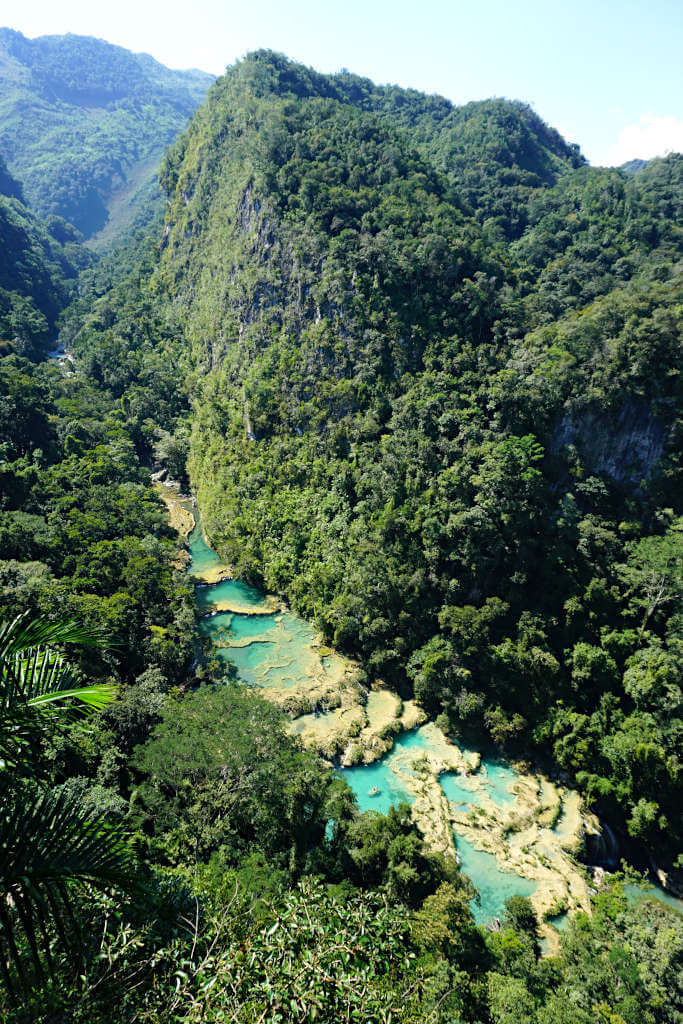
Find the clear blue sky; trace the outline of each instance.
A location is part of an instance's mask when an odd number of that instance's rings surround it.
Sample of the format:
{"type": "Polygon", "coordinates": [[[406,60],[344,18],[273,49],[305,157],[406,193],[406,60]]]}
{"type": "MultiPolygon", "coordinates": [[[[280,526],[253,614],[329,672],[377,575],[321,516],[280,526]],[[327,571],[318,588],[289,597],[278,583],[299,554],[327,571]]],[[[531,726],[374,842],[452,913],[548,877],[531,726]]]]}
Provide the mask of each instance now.
{"type": "Polygon", "coordinates": [[[25,0],[20,5],[0,0],[0,22],[32,36],[68,32],[94,35],[136,51],[145,51],[171,67],[197,67],[216,73],[251,49],[268,46],[323,71],[350,70],[383,83],[395,83],[445,95],[457,103],[498,95],[526,100],[571,142],[578,142],[592,163],[618,163],[636,156],[649,157],[667,150],[683,150],[683,0],[575,0],[571,3],[536,0],[341,0],[333,5],[321,0],[120,0],[99,5],[91,0],[25,0]]]}

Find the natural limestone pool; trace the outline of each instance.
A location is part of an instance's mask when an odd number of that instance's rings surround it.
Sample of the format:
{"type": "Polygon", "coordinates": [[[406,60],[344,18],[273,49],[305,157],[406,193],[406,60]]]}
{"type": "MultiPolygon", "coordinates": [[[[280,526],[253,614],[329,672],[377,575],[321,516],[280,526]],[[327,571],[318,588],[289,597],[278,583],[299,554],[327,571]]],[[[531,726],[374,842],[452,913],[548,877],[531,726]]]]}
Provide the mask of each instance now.
{"type": "MultiPolygon", "coordinates": [[[[518,775],[513,768],[496,759],[486,759],[482,761],[477,782],[497,805],[504,807],[512,805],[515,800],[515,795],[511,790],[511,785],[518,779],[518,775]]],[[[448,800],[455,804],[468,805],[478,802],[478,785],[469,777],[456,774],[444,774],[440,779],[442,787],[448,800]]]]}
{"type": "MultiPolygon", "coordinates": [[[[279,704],[292,718],[291,731],[338,766],[356,795],[360,809],[386,813],[391,806],[406,801],[431,846],[456,855],[480,894],[472,908],[477,921],[485,925],[501,915],[505,898],[517,892],[530,897],[540,918],[564,925],[566,912],[590,906],[585,876],[572,859],[581,829],[594,830],[598,823],[583,811],[578,795],[495,757],[482,757],[477,751],[452,743],[433,723],[423,724],[424,716],[412,702],[404,702],[388,689],[365,690],[356,680],[356,665],[325,647],[310,625],[283,606],[279,600],[231,577],[231,570],[209,546],[199,524],[184,532],[189,542],[189,573],[196,583],[196,598],[201,613],[200,634],[214,642],[217,658],[233,667],[236,677],[279,704]]],[[[547,948],[555,946],[558,932],[547,923],[542,927],[547,948]]]]}
{"type": "MultiPolygon", "coordinates": [[[[415,755],[426,754],[433,749],[432,734],[429,729],[421,728],[398,736],[391,752],[373,764],[351,767],[342,772],[356,795],[360,810],[375,810],[386,814],[391,806],[403,802],[413,805],[415,794],[410,784],[405,781],[408,775],[416,776],[415,755]]],[[[462,869],[472,880],[479,892],[479,900],[472,900],[473,913],[478,923],[486,924],[502,913],[504,900],[515,893],[529,896],[536,890],[536,882],[513,873],[501,871],[494,855],[478,849],[456,833],[455,844],[462,869]]],[[[514,803],[515,797],[507,788],[516,778],[513,769],[499,762],[481,762],[482,781],[494,800],[508,805],[514,803]]],[[[438,778],[447,800],[457,806],[478,805],[477,785],[472,777],[444,771],[438,778]]],[[[477,755],[471,751],[462,751],[470,756],[470,763],[477,764],[477,755]]]]}
{"type": "Polygon", "coordinates": [[[361,810],[375,810],[386,814],[390,807],[402,802],[413,803],[415,796],[405,781],[405,773],[414,774],[412,756],[405,756],[427,751],[429,739],[422,728],[400,734],[395,740],[391,751],[373,763],[354,766],[344,769],[342,774],[353,790],[361,810]]]}
{"type": "MultiPolygon", "coordinates": [[[[311,626],[271,597],[242,582],[230,579],[230,570],[208,544],[198,523],[189,534],[190,574],[196,581],[196,599],[201,612],[200,635],[213,641],[217,657],[232,667],[238,679],[258,688],[292,715],[292,731],[342,766],[343,774],[356,794],[360,808],[386,813],[391,805],[408,802],[429,843],[456,856],[480,893],[480,902],[472,903],[476,919],[485,924],[501,914],[505,898],[515,892],[531,895],[539,890],[533,857],[510,858],[502,836],[503,826],[514,822],[515,811],[523,817],[544,812],[536,780],[525,779],[510,765],[494,758],[482,759],[476,751],[453,744],[433,724],[419,725],[424,716],[386,689],[366,691],[354,683],[354,665],[322,645],[311,626]]],[[[562,873],[573,875],[570,887],[564,879],[558,887],[564,896],[573,889],[577,895],[571,905],[584,905],[587,899],[579,874],[563,856],[562,873]]]]}
{"type": "Polygon", "coordinates": [[[500,870],[496,857],[492,854],[479,850],[462,837],[457,837],[456,842],[461,868],[473,881],[478,891],[480,901],[472,900],[472,912],[477,923],[485,925],[493,919],[502,915],[505,899],[516,894],[531,897],[536,891],[538,883],[530,879],[500,870]]]}
{"type": "Polygon", "coordinates": [[[408,802],[421,828],[434,847],[455,854],[479,892],[479,898],[471,904],[476,921],[485,924],[502,915],[505,898],[516,893],[531,897],[540,917],[558,908],[587,908],[588,898],[584,877],[549,826],[561,808],[561,796],[548,780],[539,781],[516,770],[512,765],[495,758],[482,758],[477,751],[451,743],[432,722],[398,737],[391,751],[374,764],[350,767],[343,774],[354,791],[361,809],[386,812],[393,803],[408,802]]]}
{"type": "Polygon", "coordinates": [[[191,558],[191,564],[189,570],[192,576],[202,579],[218,570],[223,570],[227,568],[217,554],[206,542],[200,524],[195,520],[195,525],[189,536],[189,546],[191,558]]]}
{"type": "Polygon", "coordinates": [[[321,646],[313,629],[301,618],[285,609],[278,600],[245,583],[226,577],[230,571],[207,544],[200,526],[196,525],[189,537],[190,575],[198,581],[195,590],[198,607],[203,614],[200,624],[200,635],[213,641],[219,659],[235,668],[238,677],[246,683],[265,689],[266,695],[285,697],[300,694],[304,697],[312,691],[320,695],[327,687],[332,688],[340,682],[348,669],[345,660],[321,646]]]}

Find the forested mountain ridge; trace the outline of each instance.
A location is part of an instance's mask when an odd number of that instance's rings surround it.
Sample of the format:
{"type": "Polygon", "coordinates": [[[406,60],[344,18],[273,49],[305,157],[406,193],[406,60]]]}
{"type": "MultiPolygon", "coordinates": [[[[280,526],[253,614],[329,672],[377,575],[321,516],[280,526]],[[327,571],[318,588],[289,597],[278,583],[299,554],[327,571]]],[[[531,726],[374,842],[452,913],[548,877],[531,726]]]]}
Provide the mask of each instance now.
{"type": "Polygon", "coordinates": [[[498,98],[472,102],[459,107],[443,97],[394,86],[381,86],[346,71],[327,77],[303,66],[293,70],[291,62],[281,54],[265,51],[250,56],[249,87],[256,95],[265,96],[269,93],[300,99],[316,96],[348,103],[359,110],[386,115],[392,124],[408,133],[412,145],[420,149],[457,186],[460,198],[486,227],[492,237],[516,238],[525,226],[525,207],[536,190],[554,182],[562,173],[585,162],[577,146],[567,143],[556,130],[549,126],[525,103],[498,98]]]}
{"type": "MultiPolygon", "coordinates": [[[[107,621],[121,643],[121,654],[99,671],[119,672],[130,681],[149,666],[152,650],[178,674],[184,667],[194,618],[187,589],[180,585],[172,564],[177,550],[162,506],[150,486],[148,463],[157,432],[164,425],[172,425],[183,404],[166,375],[158,388],[164,391],[167,413],[157,406],[152,422],[149,408],[138,402],[138,418],[129,406],[127,417],[98,388],[96,374],[83,378],[68,359],[63,367],[45,357],[48,344],[54,345],[65,306],[74,298],[79,272],[81,284],[97,263],[76,239],[75,228],[54,215],[43,221],[23,205],[20,189],[0,163],[0,214],[0,468],[0,605],[6,608],[13,601],[40,613],[60,607],[63,615],[79,618],[93,628],[107,621]],[[178,652],[164,635],[168,625],[178,652]]],[[[137,343],[141,344],[142,318],[137,304],[137,343]]],[[[123,306],[119,310],[119,330],[123,321],[123,306]]],[[[149,361],[146,379],[154,375],[149,361]]]]}
{"type": "MultiPolygon", "coordinates": [[[[210,536],[237,569],[285,595],[336,643],[359,654],[370,674],[413,689],[428,709],[443,712],[453,729],[484,728],[498,744],[535,744],[577,777],[591,798],[630,835],[676,854],[680,776],[675,753],[679,728],[652,691],[636,695],[633,680],[659,665],[670,680],[678,670],[678,621],[671,601],[639,621],[645,582],[637,583],[639,559],[648,546],[671,554],[669,577],[680,572],[678,505],[681,156],[655,161],[634,178],[616,170],[585,167],[570,148],[562,172],[524,193],[518,227],[491,232],[488,194],[478,198],[432,162],[437,143],[411,139],[405,118],[339,97],[339,78],[322,79],[264,52],[238,65],[216,84],[188,131],[166,157],[161,180],[171,198],[161,268],[192,349],[197,392],[190,470],[210,536]],[[658,738],[645,755],[643,735],[658,738]]],[[[496,196],[497,170],[485,186],[496,196]]]]}
{"type": "Polygon", "coordinates": [[[171,71],[145,54],[135,54],[97,39],[72,35],[28,39],[20,33],[6,28],[0,30],[0,152],[23,187],[28,201],[40,215],[55,214],[71,222],[88,238],[104,230],[100,242],[111,239],[139,215],[148,216],[158,194],[155,181],[156,169],[164,149],[175,139],[202,100],[213,77],[200,71],[171,71]]]}
{"type": "Polygon", "coordinates": [[[58,316],[64,309],[73,293],[78,273],[90,263],[91,256],[79,243],[80,236],[70,224],[55,216],[43,221],[28,209],[24,202],[21,187],[11,176],[0,157],[0,350],[4,353],[10,350],[33,357],[44,354],[46,346],[54,337],[58,316]]]}

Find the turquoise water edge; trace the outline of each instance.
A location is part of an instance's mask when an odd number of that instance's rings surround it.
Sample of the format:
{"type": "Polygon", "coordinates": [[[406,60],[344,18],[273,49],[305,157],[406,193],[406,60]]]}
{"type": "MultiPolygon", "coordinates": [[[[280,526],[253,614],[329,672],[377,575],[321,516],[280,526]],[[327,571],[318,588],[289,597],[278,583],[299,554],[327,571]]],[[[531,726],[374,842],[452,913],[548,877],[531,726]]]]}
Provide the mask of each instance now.
{"type": "MultiPolygon", "coordinates": [[[[423,730],[417,729],[399,736],[389,754],[377,762],[344,769],[343,774],[353,790],[361,810],[374,810],[385,814],[391,806],[403,802],[412,804],[414,797],[391,767],[391,760],[405,751],[429,749],[423,730]]],[[[478,891],[479,897],[471,902],[476,922],[486,924],[503,913],[505,899],[514,894],[530,895],[536,890],[536,883],[514,873],[501,871],[494,855],[480,851],[456,833],[455,837],[456,847],[462,869],[470,878],[478,891]]],[[[517,776],[513,769],[499,761],[483,759],[480,770],[493,800],[501,805],[512,803],[515,798],[508,788],[517,776]]],[[[457,805],[478,805],[478,790],[466,777],[449,772],[441,775],[439,781],[448,800],[457,805]]]]}
{"type": "MultiPolygon", "coordinates": [[[[315,637],[313,628],[298,616],[288,611],[273,611],[265,606],[266,594],[240,581],[229,579],[195,586],[197,604],[202,614],[200,634],[217,642],[217,657],[236,668],[237,678],[250,685],[288,689],[311,677],[311,644],[315,637]],[[235,605],[240,611],[219,610],[225,604],[235,605]]],[[[409,753],[429,749],[424,731],[418,728],[398,735],[390,752],[376,762],[339,770],[353,791],[362,811],[372,810],[386,814],[390,807],[403,802],[412,804],[414,797],[391,766],[393,759],[409,753]]],[[[505,899],[516,893],[530,897],[538,883],[513,873],[502,871],[494,855],[478,850],[456,831],[455,843],[462,870],[468,875],[478,892],[478,898],[471,902],[476,923],[485,925],[503,913],[505,899]]],[[[483,757],[477,775],[479,786],[466,776],[446,771],[439,778],[444,795],[456,808],[478,806],[482,790],[501,808],[512,804],[516,798],[510,787],[519,777],[512,766],[499,759],[483,757]]],[[[206,542],[201,527],[197,524],[189,537],[190,571],[198,576],[216,569],[223,563],[206,542]]],[[[631,900],[655,897],[680,913],[683,903],[657,887],[625,886],[631,900]]],[[[567,915],[560,915],[550,923],[560,932],[568,924],[567,915]]],[[[410,771],[410,759],[401,764],[403,772],[410,771]]]]}

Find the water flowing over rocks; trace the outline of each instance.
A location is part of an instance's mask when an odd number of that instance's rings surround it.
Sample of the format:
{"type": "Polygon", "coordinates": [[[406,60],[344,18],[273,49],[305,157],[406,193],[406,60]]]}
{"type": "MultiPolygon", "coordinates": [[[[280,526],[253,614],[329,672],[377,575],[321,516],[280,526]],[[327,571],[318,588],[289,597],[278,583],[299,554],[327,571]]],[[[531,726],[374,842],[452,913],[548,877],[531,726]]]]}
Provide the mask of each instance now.
{"type": "Polygon", "coordinates": [[[177,488],[157,484],[183,544],[189,545],[187,572],[195,582],[198,607],[204,612],[199,631],[214,642],[217,655],[243,681],[256,687],[291,717],[291,731],[328,761],[339,766],[355,792],[361,809],[386,810],[392,803],[407,802],[425,838],[434,849],[458,859],[482,895],[474,910],[479,922],[489,924],[502,912],[505,897],[516,891],[529,895],[539,918],[546,947],[553,950],[558,940],[552,922],[567,912],[590,909],[587,875],[575,859],[587,840],[594,844],[601,833],[599,821],[582,807],[579,795],[523,768],[493,759],[451,741],[413,701],[405,701],[384,686],[368,690],[359,682],[359,665],[326,647],[314,630],[286,608],[282,601],[232,578],[232,571],[210,547],[197,520],[193,500],[179,494],[177,488]]]}

